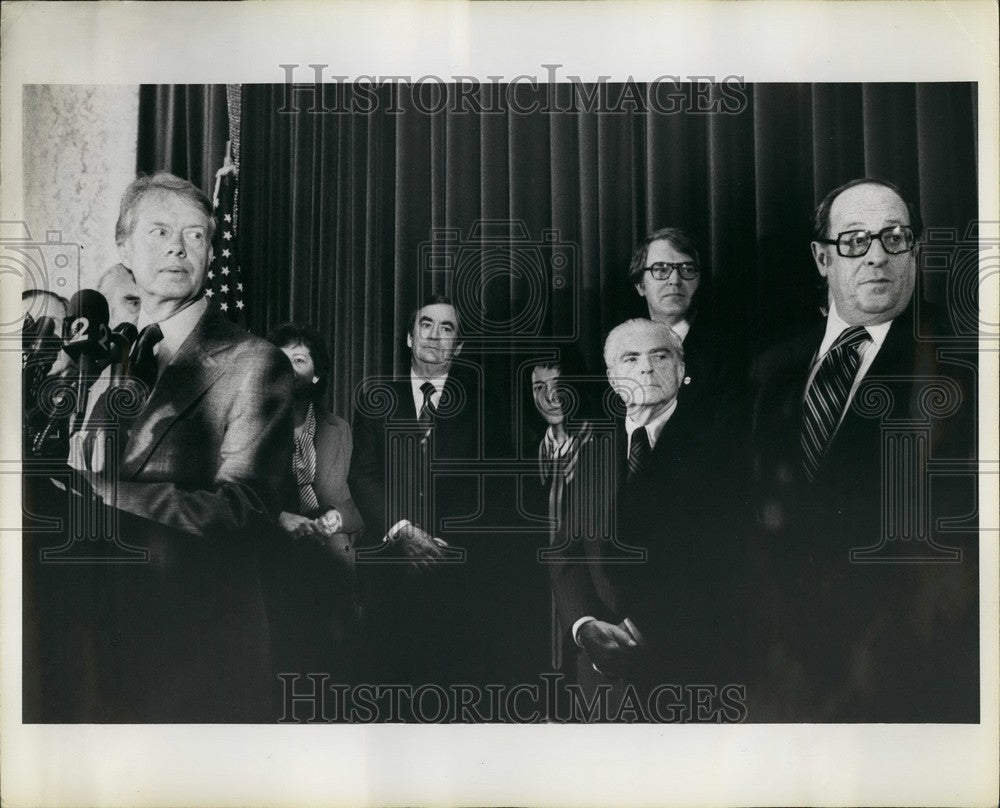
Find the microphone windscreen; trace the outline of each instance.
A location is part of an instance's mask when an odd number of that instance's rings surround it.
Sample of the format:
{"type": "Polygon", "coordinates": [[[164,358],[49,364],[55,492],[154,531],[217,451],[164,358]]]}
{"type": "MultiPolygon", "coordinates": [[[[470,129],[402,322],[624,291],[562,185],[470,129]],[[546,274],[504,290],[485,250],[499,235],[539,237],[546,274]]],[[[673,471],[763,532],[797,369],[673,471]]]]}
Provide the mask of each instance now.
{"type": "Polygon", "coordinates": [[[130,345],[134,344],[137,341],[139,332],[137,328],[133,323],[127,322],[122,322],[113,329],[113,332],[124,336],[130,345]]]}
{"type": "Polygon", "coordinates": [[[110,346],[108,341],[109,307],[106,299],[101,293],[91,289],[81,289],[70,298],[64,325],[65,350],[74,360],[83,355],[99,358],[106,355],[110,346]]]}
{"type": "Polygon", "coordinates": [[[110,320],[109,305],[102,293],[92,289],[81,289],[71,297],[67,309],[66,320],[72,323],[75,319],[86,318],[92,324],[108,324],[110,320]]]}

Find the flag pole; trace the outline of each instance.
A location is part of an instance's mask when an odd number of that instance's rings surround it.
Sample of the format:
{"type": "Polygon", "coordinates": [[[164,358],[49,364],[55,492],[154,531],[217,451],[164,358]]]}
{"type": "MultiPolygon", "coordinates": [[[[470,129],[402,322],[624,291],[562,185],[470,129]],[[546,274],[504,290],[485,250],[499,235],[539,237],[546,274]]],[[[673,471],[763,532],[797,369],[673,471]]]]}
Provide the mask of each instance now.
{"type": "Polygon", "coordinates": [[[227,139],[225,148],[224,165],[215,173],[215,183],[212,201],[213,201],[213,208],[217,206],[221,181],[222,177],[231,174],[235,174],[237,170],[231,154],[232,141],[227,139]]]}

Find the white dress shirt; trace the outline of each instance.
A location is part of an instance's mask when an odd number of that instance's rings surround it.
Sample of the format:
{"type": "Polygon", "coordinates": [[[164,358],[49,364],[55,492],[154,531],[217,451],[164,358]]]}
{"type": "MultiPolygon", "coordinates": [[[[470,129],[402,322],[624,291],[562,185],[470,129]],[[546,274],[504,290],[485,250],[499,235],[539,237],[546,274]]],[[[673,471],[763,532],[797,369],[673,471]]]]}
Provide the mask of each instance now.
{"type": "MultiPolygon", "coordinates": [[[[865,326],[871,341],[862,343],[859,347],[860,364],[837,424],[838,428],[848,410],[857,390],[873,363],[892,325],[892,321],[876,325],[865,326]]],[[[811,385],[823,360],[833,345],[843,332],[852,327],[841,319],[832,300],[823,339],[813,361],[806,386],[803,390],[803,398],[811,385]]]]}
{"type": "MultiPolygon", "coordinates": [[[[203,296],[193,303],[159,323],[164,338],[154,347],[158,373],[169,363],[192,332],[206,310],[209,301],[203,296]]],[[[86,458],[82,448],[89,429],[89,422],[97,402],[110,386],[113,367],[105,368],[89,389],[83,428],[70,437],[70,451],[67,464],[81,470],[88,468],[93,471],[102,471],[105,465],[104,448],[104,440],[100,439],[94,441],[93,457],[86,458]]],[[[147,319],[144,326],[153,322],[147,319]]]]}
{"type": "Polygon", "coordinates": [[[434,408],[438,407],[442,393],[444,387],[448,378],[448,374],[428,379],[421,378],[411,367],[410,376],[415,411],[419,417],[423,405],[424,399],[424,395],[421,389],[422,385],[429,381],[434,387],[436,391],[430,396],[431,404],[434,408]]]}

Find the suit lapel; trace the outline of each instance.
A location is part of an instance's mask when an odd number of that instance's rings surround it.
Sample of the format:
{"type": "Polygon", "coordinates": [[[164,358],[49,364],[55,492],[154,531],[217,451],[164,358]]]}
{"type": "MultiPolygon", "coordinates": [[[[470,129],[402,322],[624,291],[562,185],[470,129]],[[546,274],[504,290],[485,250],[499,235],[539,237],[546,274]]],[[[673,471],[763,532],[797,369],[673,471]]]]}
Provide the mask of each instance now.
{"type": "Polygon", "coordinates": [[[225,343],[218,343],[213,337],[218,315],[209,308],[183,343],[176,356],[163,370],[142,412],[134,423],[123,457],[122,476],[129,480],[137,474],[177,420],[224,372],[223,366],[211,355],[225,347],[225,343]]]}
{"type": "Polygon", "coordinates": [[[397,379],[393,382],[396,392],[398,404],[391,417],[392,420],[415,421],[418,417],[413,396],[412,386],[409,374],[404,378],[397,379]]]}

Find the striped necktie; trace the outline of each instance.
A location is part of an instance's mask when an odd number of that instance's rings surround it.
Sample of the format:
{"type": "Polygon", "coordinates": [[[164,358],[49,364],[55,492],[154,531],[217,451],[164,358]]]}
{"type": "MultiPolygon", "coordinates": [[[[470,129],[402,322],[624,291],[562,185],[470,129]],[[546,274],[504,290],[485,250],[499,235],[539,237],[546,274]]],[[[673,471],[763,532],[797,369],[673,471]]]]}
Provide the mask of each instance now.
{"type": "Polygon", "coordinates": [[[420,388],[423,395],[423,400],[418,417],[418,420],[423,424],[430,426],[432,422],[435,410],[432,400],[432,396],[436,391],[434,385],[430,382],[424,382],[420,388]]]}
{"type": "Polygon", "coordinates": [[[648,434],[645,426],[635,429],[632,434],[629,447],[628,460],[628,481],[632,482],[642,469],[650,453],[650,448],[648,434]]]}
{"type": "Polygon", "coordinates": [[[800,440],[803,452],[803,465],[807,478],[812,481],[834,434],[848,402],[848,398],[860,363],[859,347],[871,339],[866,329],[860,325],[844,330],[824,357],[804,398],[802,426],[800,440]]]}

